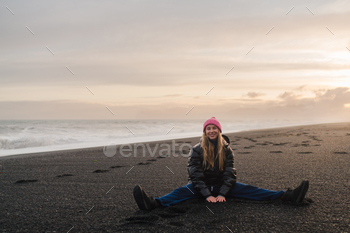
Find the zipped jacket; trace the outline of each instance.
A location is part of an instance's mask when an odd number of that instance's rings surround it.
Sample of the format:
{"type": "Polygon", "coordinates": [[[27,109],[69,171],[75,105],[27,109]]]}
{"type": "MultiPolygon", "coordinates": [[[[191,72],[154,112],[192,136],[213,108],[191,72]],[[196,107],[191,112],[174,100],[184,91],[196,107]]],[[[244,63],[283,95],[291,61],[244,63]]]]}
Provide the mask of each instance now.
{"type": "MultiPolygon", "coordinates": [[[[230,141],[226,135],[222,135],[223,139],[225,158],[224,170],[222,171],[219,170],[219,162],[217,158],[215,160],[214,167],[210,167],[209,169],[203,169],[203,157],[204,152],[202,148],[200,143],[197,144],[191,149],[187,167],[189,175],[189,183],[192,183],[195,189],[201,193],[205,198],[212,196],[212,194],[209,188],[211,186],[220,186],[219,195],[225,196],[231,188],[232,188],[236,181],[236,171],[234,167],[234,153],[229,145],[230,141]]],[[[200,142],[203,140],[201,138],[200,142]]]]}

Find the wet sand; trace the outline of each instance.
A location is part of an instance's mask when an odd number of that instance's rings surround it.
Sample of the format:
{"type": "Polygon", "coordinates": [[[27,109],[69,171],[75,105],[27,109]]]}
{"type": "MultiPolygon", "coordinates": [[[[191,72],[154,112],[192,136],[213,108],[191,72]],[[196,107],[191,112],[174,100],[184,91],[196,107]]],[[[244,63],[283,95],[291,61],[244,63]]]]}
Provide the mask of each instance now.
{"type": "MultiPolygon", "coordinates": [[[[164,195],[181,186],[187,184],[187,157],[179,155],[179,146],[169,155],[160,143],[167,143],[171,146],[172,140],[148,143],[151,150],[159,143],[154,157],[147,151],[144,158],[140,146],[134,158],[134,150],[129,158],[122,156],[118,148],[116,155],[109,157],[103,153],[103,148],[94,148],[13,156],[0,158],[0,163],[3,168],[0,177],[0,232],[182,232],[308,232],[350,232],[350,123],[337,123],[240,132],[228,134],[235,154],[235,166],[237,170],[238,182],[249,184],[268,189],[278,190],[297,187],[304,178],[310,180],[310,187],[305,200],[299,205],[278,201],[261,202],[238,199],[227,199],[227,203],[206,203],[204,199],[189,200],[174,206],[156,209],[149,212],[139,211],[131,193],[134,186],[139,183],[149,195],[156,197],[164,195]],[[158,156],[161,149],[165,156],[158,156]]],[[[199,140],[200,136],[195,138],[177,139],[176,144],[188,143],[194,146],[199,140]]],[[[183,153],[188,153],[188,147],[184,147],[183,153]]]]}

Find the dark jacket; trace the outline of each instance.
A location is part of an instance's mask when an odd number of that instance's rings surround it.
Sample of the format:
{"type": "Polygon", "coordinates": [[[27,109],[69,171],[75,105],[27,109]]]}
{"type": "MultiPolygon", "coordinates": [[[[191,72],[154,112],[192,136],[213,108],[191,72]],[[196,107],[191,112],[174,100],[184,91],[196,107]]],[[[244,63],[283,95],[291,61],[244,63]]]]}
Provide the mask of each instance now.
{"type": "Polygon", "coordinates": [[[188,163],[189,182],[192,182],[195,189],[201,193],[205,198],[212,195],[210,190],[207,186],[220,186],[219,195],[225,196],[236,181],[236,171],[234,168],[234,155],[232,150],[229,145],[230,141],[228,137],[224,135],[222,135],[224,139],[224,150],[226,159],[223,172],[219,170],[219,162],[216,158],[214,165],[214,167],[204,170],[202,165],[203,161],[203,150],[201,147],[200,143],[196,144],[191,150],[188,163]]]}

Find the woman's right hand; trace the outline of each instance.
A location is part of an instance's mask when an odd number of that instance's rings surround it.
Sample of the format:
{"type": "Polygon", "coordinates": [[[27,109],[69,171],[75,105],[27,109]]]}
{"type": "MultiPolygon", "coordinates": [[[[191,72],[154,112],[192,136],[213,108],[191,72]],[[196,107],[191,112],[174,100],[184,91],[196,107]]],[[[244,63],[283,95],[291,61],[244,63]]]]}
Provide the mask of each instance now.
{"type": "Polygon", "coordinates": [[[205,199],[209,202],[213,202],[213,203],[217,202],[217,199],[215,198],[216,197],[210,196],[209,197],[205,199]]]}

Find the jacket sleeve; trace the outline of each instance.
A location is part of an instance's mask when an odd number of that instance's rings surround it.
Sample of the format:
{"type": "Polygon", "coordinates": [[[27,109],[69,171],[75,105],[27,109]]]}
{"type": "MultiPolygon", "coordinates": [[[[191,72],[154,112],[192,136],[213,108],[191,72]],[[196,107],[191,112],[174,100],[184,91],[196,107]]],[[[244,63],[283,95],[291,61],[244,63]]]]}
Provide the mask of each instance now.
{"type": "Polygon", "coordinates": [[[204,173],[203,171],[201,157],[199,153],[201,153],[195,150],[201,148],[192,148],[190,154],[188,165],[188,169],[189,177],[195,189],[198,191],[206,198],[212,195],[205,182],[204,181],[204,173]]]}
{"type": "Polygon", "coordinates": [[[219,193],[219,195],[226,196],[226,195],[236,182],[236,171],[234,167],[234,155],[232,150],[228,145],[226,153],[226,157],[225,168],[223,176],[223,184],[220,188],[219,193]]]}

